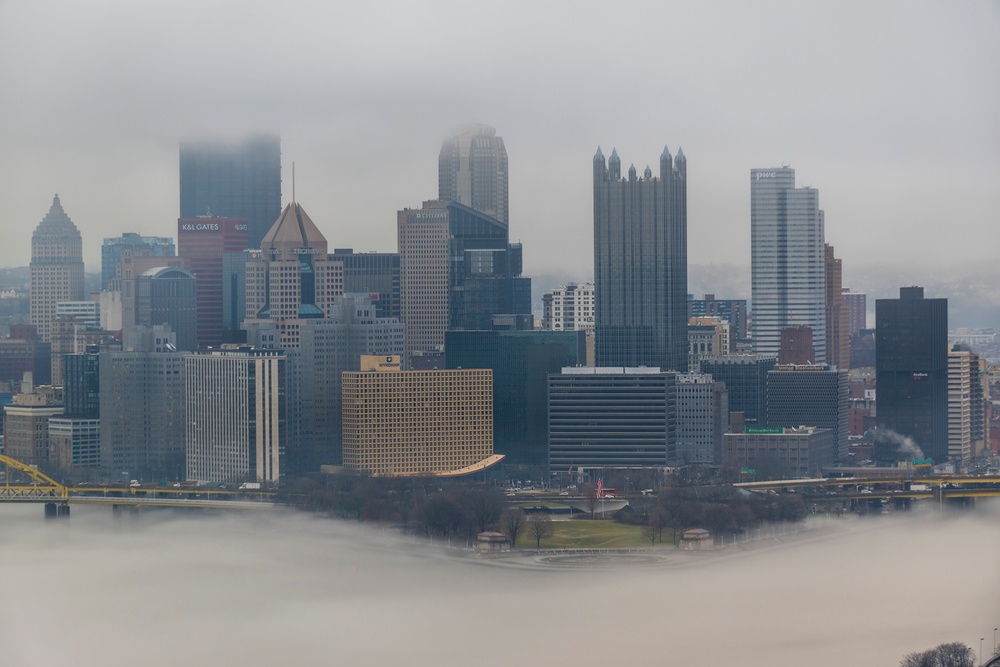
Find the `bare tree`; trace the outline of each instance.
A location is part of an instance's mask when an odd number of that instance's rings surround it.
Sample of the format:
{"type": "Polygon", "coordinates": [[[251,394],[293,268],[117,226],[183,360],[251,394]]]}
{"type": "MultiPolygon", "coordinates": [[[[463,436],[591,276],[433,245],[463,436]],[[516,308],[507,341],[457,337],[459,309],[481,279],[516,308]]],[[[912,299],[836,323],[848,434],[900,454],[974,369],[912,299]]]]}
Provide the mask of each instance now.
{"type": "Polygon", "coordinates": [[[900,667],[975,667],[975,655],[973,649],[961,642],[952,642],[943,644],[923,652],[910,653],[901,660],[900,667]]]}
{"type": "Polygon", "coordinates": [[[469,492],[466,502],[467,507],[471,514],[472,521],[478,532],[492,530],[501,516],[504,509],[505,498],[500,490],[494,488],[484,489],[475,489],[469,492]]]}
{"type": "Polygon", "coordinates": [[[650,516],[646,523],[642,525],[642,533],[645,538],[650,540],[651,545],[655,545],[657,539],[660,531],[655,522],[652,516],[650,516]]]}
{"type": "Polygon", "coordinates": [[[671,524],[671,517],[669,512],[663,507],[658,505],[650,513],[648,519],[648,524],[654,528],[656,532],[656,538],[662,542],[662,531],[671,524]]]}
{"type": "Polygon", "coordinates": [[[595,519],[595,511],[597,504],[597,500],[596,485],[592,484],[586,484],[581,487],[581,492],[585,506],[590,514],[591,519],[595,519]]]}
{"type": "Polygon", "coordinates": [[[511,543],[511,548],[515,547],[517,538],[523,529],[526,522],[525,512],[522,509],[507,509],[501,516],[500,521],[501,532],[509,538],[511,543]]]}
{"type": "Polygon", "coordinates": [[[536,539],[536,549],[540,547],[540,541],[545,538],[553,536],[554,528],[551,518],[544,514],[535,513],[531,515],[528,520],[529,534],[536,539]]]}

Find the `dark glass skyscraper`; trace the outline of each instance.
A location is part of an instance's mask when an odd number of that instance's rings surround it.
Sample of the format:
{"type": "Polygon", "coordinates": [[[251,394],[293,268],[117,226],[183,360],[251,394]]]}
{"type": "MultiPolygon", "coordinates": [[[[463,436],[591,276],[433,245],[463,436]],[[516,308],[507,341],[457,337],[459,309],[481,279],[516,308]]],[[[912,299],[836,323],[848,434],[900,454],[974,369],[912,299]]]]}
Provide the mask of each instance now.
{"type": "Polygon", "coordinates": [[[547,465],[547,376],[566,367],[584,365],[586,360],[585,335],[582,331],[448,331],[445,338],[446,362],[448,369],[493,369],[493,393],[494,453],[506,455],[505,464],[547,465]]]}
{"type": "Polygon", "coordinates": [[[729,392],[729,412],[743,412],[745,425],[751,427],[767,427],[767,374],[776,364],[776,357],[768,355],[754,355],[743,354],[711,357],[701,361],[701,373],[710,374],[714,380],[724,382],[729,392]]]}
{"type": "Polygon", "coordinates": [[[417,352],[440,350],[444,343],[444,333],[449,330],[491,330],[495,315],[531,315],[530,279],[521,276],[522,245],[509,243],[508,228],[498,220],[457,202],[428,201],[419,209],[404,209],[398,213],[398,231],[400,262],[400,297],[401,319],[406,326],[407,358],[417,352]]]}
{"type": "Polygon", "coordinates": [[[248,225],[247,248],[259,248],[263,237],[281,214],[281,170],[280,137],[267,135],[248,138],[239,142],[183,142],[180,146],[180,218],[211,216],[246,219],[248,225]]]}
{"type": "Polygon", "coordinates": [[[688,363],[687,312],[686,161],[681,150],[674,160],[665,147],[660,159],[660,176],[654,178],[648,166],[638,179],[634,165],[629,168],[627,178],[621,178],[620,159],[615,151],[607,162],[599,148],[594,158],[595,354],[597,366],[632,367],[644,366],[686,371],[688,363]]]}
{"type": "Polygon", "coordinates": [[[919,447],[924,455],[937,463],[948,459],[948,351],[947,298],[925,299],[921,287],[900,288],[900,299],[876,299],[876,372],[877,382],[876,405],[877,413],[876,456],[886,461],[916,456],[911,444],[919,447]]]}

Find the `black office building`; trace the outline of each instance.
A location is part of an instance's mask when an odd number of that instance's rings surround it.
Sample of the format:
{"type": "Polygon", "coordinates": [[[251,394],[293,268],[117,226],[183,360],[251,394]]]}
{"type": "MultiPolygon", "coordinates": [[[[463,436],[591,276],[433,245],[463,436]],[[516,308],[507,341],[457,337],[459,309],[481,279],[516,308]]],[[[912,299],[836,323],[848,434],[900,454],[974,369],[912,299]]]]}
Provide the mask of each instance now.
{"type": "Polygon", "coordinates": [[[184,219],[208,216],[246,219],[248,226],[248,248],[259,248],[264,237],[281,213],[281,164],[280,137],[265,134],[234,142],[214,141],[182,142],[180,146],[180,218],[184,219]]]}
{"type": "Polygon", "coordinates": [[[767,427],[767,382],[768,372],[776,366],[776,356],[770,355],[740,354],[742,355],[725,355],[706,358],[701,363],[701,373],[710,374],[714,380],[724,382],[729,392],[729,411],[743,413],[746,427],[767,427]]]}
{"type": "Polygon", "coordinates": [[[551,471],[563,471],[572,468],[600,468],[664,466],[676,463],[676,396],[677,372],[662,372],[657,368],[583,368],[564,368],[562,373],[549,375],[548,387],[549,429],[549,463],[551,471]]]}
{"type": "Polygon", "coordinates": [[[889,461],[915,457],[912,445],[920,448],[923,454],[938,463],[948,459],[948,349],[947,298],[924,299],[922,287],[906,287],[900,289],[899,299],[876,299],[876,376],[877,380],[876,409],[877,413],[876,456],[879,460],[889,461]]]}
{"type": "Polygon", "coordinates": [[[546,465],[548,448],[546,403],[548,374],[559,373],[563,367],[582,365],[586,362],[585,337],[584,331],[568,331],[564,332],[503,330],[499,331],[448,331],[445,338],[446,364],[449,369],[489,368],[493,373],[494,453],[506,455],[505,464],[537,466],[546,465]]]}

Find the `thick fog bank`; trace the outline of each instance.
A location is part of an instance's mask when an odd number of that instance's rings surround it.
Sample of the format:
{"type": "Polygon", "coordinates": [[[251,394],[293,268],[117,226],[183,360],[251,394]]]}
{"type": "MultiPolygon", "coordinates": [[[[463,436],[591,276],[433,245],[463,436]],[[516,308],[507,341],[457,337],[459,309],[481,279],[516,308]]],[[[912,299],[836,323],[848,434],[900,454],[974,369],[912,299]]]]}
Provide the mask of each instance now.
{"type": "Polygon", "coordinates": [[[79,664],[208,665],[318,665],[621,664],[715,664],[733,661],[749,665],[896,665],[904,653],[958,640],[974,646],[1000,622],[996,555],[1000,550],[1000,517],[985,509],[944,520],[933,514],[827,522],[833,527],[742,551],[705,555],[703,563],[679,556],[661,564],[635,568],[616,566],[578,571],[497,566],[428,549],[388,531],[370,531],[352,524],[282,513],[191,518],[168,513],[115,521],[107,510],[75,509],[71,520],[43,522],[40,506],[0,508],[0,631],[5,665],[79,664]]]}

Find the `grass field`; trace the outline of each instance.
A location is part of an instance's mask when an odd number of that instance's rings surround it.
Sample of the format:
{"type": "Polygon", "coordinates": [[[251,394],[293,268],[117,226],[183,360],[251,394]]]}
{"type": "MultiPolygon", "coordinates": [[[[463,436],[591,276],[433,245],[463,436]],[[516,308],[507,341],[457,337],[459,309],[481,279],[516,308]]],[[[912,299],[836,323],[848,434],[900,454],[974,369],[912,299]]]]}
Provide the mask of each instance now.
{"type": "MultiPolygon", "coordinates": [[[[541,548],[620,548],[650,546],[649,541],[642,536],[641,527],[620,524],[610,520],[568,520],[564,521],[553,521],[553,536],[541,540],[541,548]]],[[[530,533],[530,527],[526,527],[523,533],[518,536],[517,549],[535,549],[535,539],[530,533]]]]}

